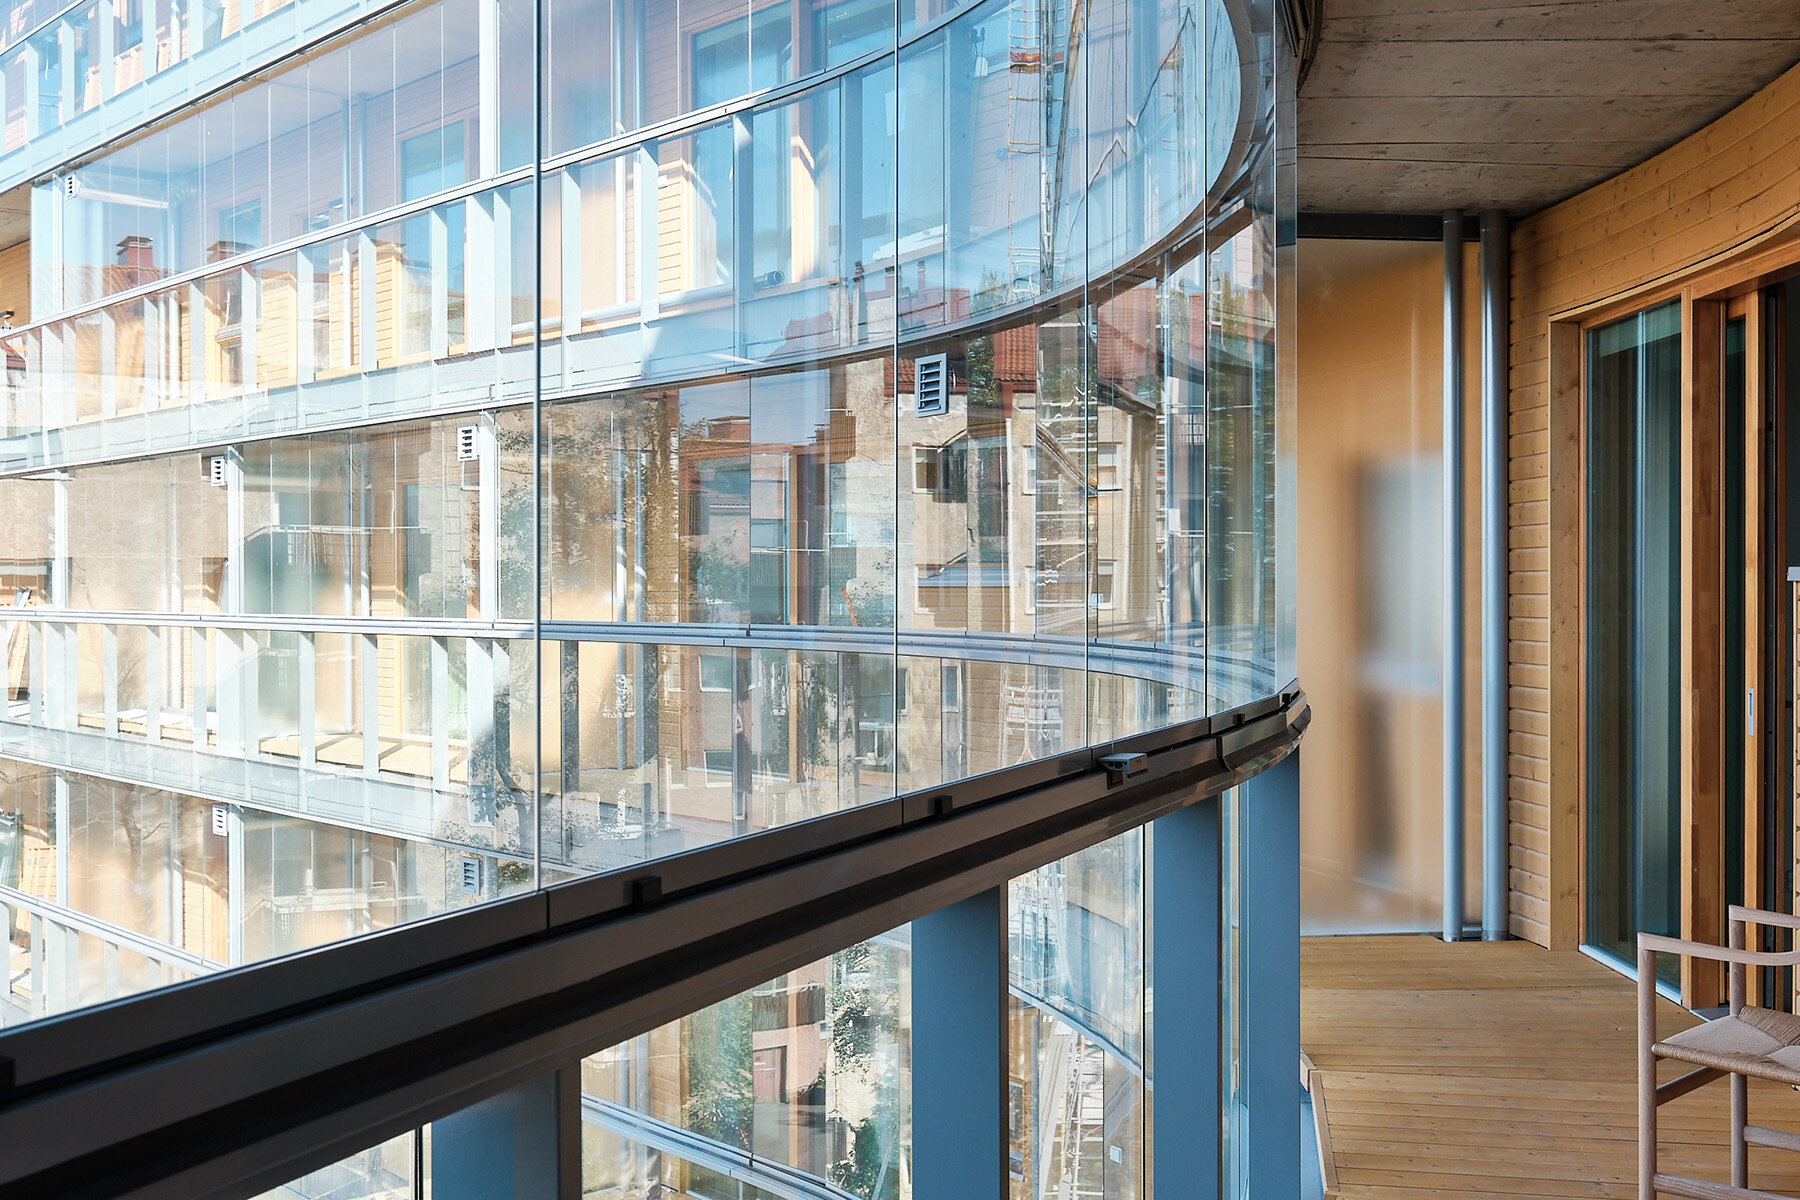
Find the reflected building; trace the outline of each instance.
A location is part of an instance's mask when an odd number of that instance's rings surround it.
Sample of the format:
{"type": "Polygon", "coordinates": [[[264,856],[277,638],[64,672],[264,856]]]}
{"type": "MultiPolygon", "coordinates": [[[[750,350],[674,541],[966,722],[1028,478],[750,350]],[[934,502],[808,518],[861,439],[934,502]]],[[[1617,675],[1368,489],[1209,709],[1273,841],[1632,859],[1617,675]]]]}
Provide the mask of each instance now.
{"type": "MultiPolygon", "coordinates": [[[[377,0],[120,0],[66,9],[16,3],[0,36],[5,112],[0,181],[30,220],[0,259],[5,375],[0,391],[0,665],[0,887],[10,959],[0,1022],[12,1025],[1064,755],[1279,695],[1292,678],[1291,590],[1276,543],[1278,174],[1273,11],[1264,0],[827,2],[377,0]]],[[[589,1196],[911,1196],[911,938],[905,926],[590,1057],[581,1070],[589,1196]]],[[[1132,831],[1018,879],[1010,910],[1012,1194],[1138,1196],[1146,1190],[1148,834],[1132,831]]],[[[288,1188],[297,1194],[409,1195],[430,1155],[427,1130],[288,1188]]]]}

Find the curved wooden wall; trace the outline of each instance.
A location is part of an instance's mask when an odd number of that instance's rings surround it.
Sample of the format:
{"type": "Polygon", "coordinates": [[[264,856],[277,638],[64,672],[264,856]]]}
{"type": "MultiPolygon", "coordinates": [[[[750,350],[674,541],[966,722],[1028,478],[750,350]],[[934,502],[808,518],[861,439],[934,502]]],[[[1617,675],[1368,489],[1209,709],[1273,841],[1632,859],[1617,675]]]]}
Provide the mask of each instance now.
{"type": "Polygon", "coordinates": [[[1625,312],[1700,280],[1710,289],[1800,257],[1800,67],[1794,68],[1725,116],[1641,165],[1520,222],[1514,230],[1511,281],[1509,625],[1508,677],[1511,926],[1514,934],[1548,946],[1571,947],[1579,940],[1581,899],[1580,792],[1581,404],[1577,320],[1617,307],[1625,312]]]}

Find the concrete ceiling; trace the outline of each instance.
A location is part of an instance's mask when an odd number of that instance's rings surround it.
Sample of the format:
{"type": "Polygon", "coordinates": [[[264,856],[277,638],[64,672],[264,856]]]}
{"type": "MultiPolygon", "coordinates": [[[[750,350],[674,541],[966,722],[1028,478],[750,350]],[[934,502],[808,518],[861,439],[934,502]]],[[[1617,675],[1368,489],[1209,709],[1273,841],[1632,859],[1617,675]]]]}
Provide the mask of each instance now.
{"type": "Polygon", "coordinates": [[[1800,2],[1787,0],[1573,0],[1527,3],[1481,0],[1325,0],[1317,53],[1298,98],[1299,200],[1301,211],[1430,214],[1449,208],[1502,208],[1517,217],[1535,211],[1641,162],[1740,103],[1800,59],[1800,2]]]}

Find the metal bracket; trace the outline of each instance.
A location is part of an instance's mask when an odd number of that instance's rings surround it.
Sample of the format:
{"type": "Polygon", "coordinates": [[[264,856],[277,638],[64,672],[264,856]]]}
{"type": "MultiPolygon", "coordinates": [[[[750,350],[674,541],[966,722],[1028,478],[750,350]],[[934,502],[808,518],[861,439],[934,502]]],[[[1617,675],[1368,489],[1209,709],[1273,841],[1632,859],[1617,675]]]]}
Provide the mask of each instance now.
{"type": "Polygon", "coordinates": [[[1148,772],[1148,756],[1143,752],[1106,755],[1098,758],[1098,764],[1106,770],[1108,777],[1108,787],[1115,787],[1125,783],[1129,778],[1148,772]]]}

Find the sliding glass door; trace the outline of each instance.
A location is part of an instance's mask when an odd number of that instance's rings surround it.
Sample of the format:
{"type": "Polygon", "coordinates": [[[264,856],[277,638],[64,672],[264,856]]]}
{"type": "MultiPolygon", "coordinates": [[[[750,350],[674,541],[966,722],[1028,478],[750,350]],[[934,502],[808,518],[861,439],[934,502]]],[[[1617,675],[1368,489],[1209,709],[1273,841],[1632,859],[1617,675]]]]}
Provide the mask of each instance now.
{"type": "Polygon", "coordinates": [[[1586,689],[1587,798],[1586,829],[1587,940],[1593,947],[1630,962],[1637,932],[1678,933],[1680,893],[1679,790],[1680,498],[1680,307],[1673,302],[1592,330],[1587,345],[1587,472],[1586,689]]]}

